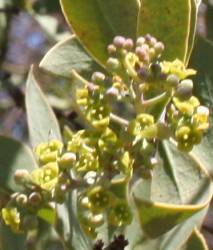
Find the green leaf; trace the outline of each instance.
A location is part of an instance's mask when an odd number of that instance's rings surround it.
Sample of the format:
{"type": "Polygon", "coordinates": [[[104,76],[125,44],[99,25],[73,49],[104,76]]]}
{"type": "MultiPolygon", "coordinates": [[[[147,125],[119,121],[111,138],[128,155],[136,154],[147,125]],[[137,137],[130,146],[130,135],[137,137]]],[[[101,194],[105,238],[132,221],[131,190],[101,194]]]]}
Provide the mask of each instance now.
{"type": "Polygon", "coordinates": [[[163,41],[165,45],[166,49],[163,55],[164,59],[169,60],[173,60],[177,58],[185,62],[188,48],[188,44],[190,25],[191,8],[191,4],[190,0],[141,0],[141,6],[139,14],[138,23],[138,30],[137,32],[138,36],[143,35],[149,33],[154,36],[159,40],[163,41]]]}
{"type": "Polygon", "coordinates": [[[27,82],[26,91],[26,101],[27,117],[30,135],[31,142],[33,146],[37,146],[40,143],[48,141],[51,139],[57,139],[61,140],[60,129],[56,118],[43,93],[42,92],[36,80],[33,72],[33,68],[31,68],[28,78],[27,82]]]}
{"type": "Polygon", "coordinates": [[[49,206],[50,207],[45,207],[38,210],[37,212],[37,216],[40,218],[53,225],[55,223],[56,219],[56,210],[53,208],[49,206]]]}
{"type": "MultiPolygon", "coordinates": [[[[145,249],[148,250],[180,250],[181,248],[186,242],[194,230],[194,228],[198,226],[199,227],[207,212],[207,208],[206,208],[201,211],[195,214],[189,219],[177,226],[176,227],[165,234],[155,239],[150,239],[146,237],[144,237],[135,247],[128,249],[135,250],[145,249]]],[[[196,250],[192,248],[191,250],[196,250]]]]}
{"type": "Polygon", "coordinates": [[[22,234],[17,234],[13,233],[9,227],[3,224],[0,224],[0,249],[3,250],[26,250],[26,245],[25,236],[22,234]]]}
{"type": "Polygon", "coordinates": [[[68,209],[70,217],[70,234],[71,232],[70,240],[74,248],[79,250],[92,249],[92,245],[90,240],[89,239],[83,232],[80,227],[77,216],[77,193],[78,192],[74,191],[69,194],[69,198],[68,203],[69,201],[68,208],[68,209]]]}
{"type": "Polygon", "coordinates": [[[212,147],[213,149],[213,129],[211,125],[213,122],[213,114],[211,111],[213,108],[213,71],[212,67],[213,63],[213,43],[210,42],[202,38],[198,37],[193,52],[190,62],[190,67],[197,69],[197,74],[194,79],[194,84],[195,94],[200,100],[202,105],[206,105],[210,110],[210,127],[202,141],[202,143],[194,148],[193,152],[202,162],[209,172],[213,175],[213,168],[212,164],[213,154],[212,147]]]}
{"type": "Polygon", "coordinates": [[[182,250],[208,250],[208,247],[204,237],[203,236],[197,229],[195,229],[186,243],[181,249],[182,250]]]}
{"type": "Polygon", "coordinates": [[[88,54],[76,38],[75,36],[71,36],[65,39],[58,43],[51,49],[49,51],[42,60],[40,64],[40,67],[54,75],[55,75],[67,78],[72,78],[71,73],[72,70],[76,70],[79,74],[88,79],[89,79],[94,71],[104,71],[88,54]]]}
{"type": "Polygon", "coordinates": [[[100,0],[60,0],[61,6],[68,23],[71,25],[72,29],[78,37],[88,51],[95,57],[97,61],[104,65],[108,56],[107,55],[107,45],[112,42],[114,36],[119,35],[130,37],[135,39],[136,35],[136,29],[137,19],[139,4],[138,0],[110,0],[106,1],[100,0]]]}
{"type": "Polygon", "coordinates": [[[0,178],[0,187],[2,188],[11,189],[16,191],[20,188],[16,184],[14,180],[14,174],[17,169],[26,169],[30,171],[36,167],[36,163],[33,157],[33,155],[30,149],[25,145],[18,141],[14,139],[3,136],[0,136],[0,173],[1,171],[0,178]]]}
{"type": "Polygon", "coordinates": [[[152,181],[151,192],[151,196],[150,200],[144,199],[141,195],[141,193],[137,193],[138,187],[134,194],[134,198],[136,205],[141,226],[144,232],[151,237],[157,237],[163,234],[204,208],[209,204],[212,195],[213,187],[211,181],[200,163],[196,160],[194,156],[178,152],[175,146],[164,142],[160,147],[160,154],[162,159],[157,167],[155,168],[152,181]],[[161,224],[165,225],[162,228],[161,224]]]}

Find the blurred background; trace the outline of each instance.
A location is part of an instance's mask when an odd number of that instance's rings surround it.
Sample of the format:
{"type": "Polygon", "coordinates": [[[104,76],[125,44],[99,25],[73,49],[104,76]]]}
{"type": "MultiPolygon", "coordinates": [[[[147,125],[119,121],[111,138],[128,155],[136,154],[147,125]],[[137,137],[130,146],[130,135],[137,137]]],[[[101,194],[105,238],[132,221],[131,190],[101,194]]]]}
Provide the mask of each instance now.
{"type": "MultiPolygon", "coordinates": [[[[70,35],[70,31],[62,14],[60,9],[59,0],[0,0],[0,134],[7,135],[28,143],[28,138],[24,100],[26,78],[31,64],[38,65],[45,53],[55,44],[63,38],[70,35]]],[[[69,109],[69,93],[68,85],[65,79],[58,79],[39,70],[37,73],[37,77],[42,88],[45,92],[59,119],[61,124],[65,124],[73,123],[75,118],[75,113],[69,109]]],[[[206,58],[205,65],[203,61],[204,56],[202,46],[203,46],[207,55],[213,55],[213,51],[208,51],[206,46],[199,42],[202,41],[209,43],[213,43],[213,0],[204,0],[200,6],[197,30],[197,36],[195,44],[196,54],[193,52],[191,65],[203,65],[203,67],[210,67],[213,76],[213,57],[206,58]]],[[[203,225],[203,232],[207,240],[210,249],[213,250],[213,204],[203,225]]]]}

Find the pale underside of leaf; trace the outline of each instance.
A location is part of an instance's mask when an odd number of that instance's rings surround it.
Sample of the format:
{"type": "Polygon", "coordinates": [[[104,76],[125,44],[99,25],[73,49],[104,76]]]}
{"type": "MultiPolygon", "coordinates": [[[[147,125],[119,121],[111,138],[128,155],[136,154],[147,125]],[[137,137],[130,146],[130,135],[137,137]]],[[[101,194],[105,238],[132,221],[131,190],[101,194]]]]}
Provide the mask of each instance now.
{"type": "Polygon", "coordinates": [[[28,78],[27,82],[26,93],[26,99],[27,117],[30,136],[31,142],[34,147],[43,142],[47,142],[52,139],[57,139],[61,140],[60,129],[56,118],[52,110],[40,88],[35,77],[33,72],[33,68],[31,68],[28,78]]]}

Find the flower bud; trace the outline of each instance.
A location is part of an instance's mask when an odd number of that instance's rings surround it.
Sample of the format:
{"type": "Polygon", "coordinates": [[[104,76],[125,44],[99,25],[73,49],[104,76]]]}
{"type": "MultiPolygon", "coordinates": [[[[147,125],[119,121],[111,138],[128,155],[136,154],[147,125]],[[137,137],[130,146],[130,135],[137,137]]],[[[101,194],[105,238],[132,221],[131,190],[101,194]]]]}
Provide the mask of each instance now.
{"type": "Polygon", "coordinates": [[[155,77],[156,78],[157,76],[158,78],[161,73],[161,66],[157,63],[152,63],[150,67],[151,72],[154,78],[155,77]]]}
{"type": "Polygon", "coordinates": [[[140,61],[147,63],[149,60],[149,56],[145,48],[141,47],[137,47],[135,53],[136,51],[136,54],[138,57],[140,61]]]}
{"type": "Polygon", "coordinates": [[[146,34],[145,37],[146,42],[149,43],[151,42],[152,36],[150,34],[146,34]]]}
{"type": "Polygon", "coordinates": [[[123,48],[126,40],[123,36],[116,36],[113,40],[113,44],[118,48],[123,48]]]}
{"type": "Polygon", "coordinates": [[[16,171],[14,177],[16,183],[20,185],[25,184],[29,182],[30,182],[30,178],[31,180],[29,172],[25,169],[19,169],[17,170],[16,171]]]}
{"type": "Polygon", "coordinates": [[[105,79],[105,75],[103,73],[99,72],[94,72],[92,75],[91,79],[93,83],[94,82],[96,84],[98,84],[103,83],[105,79]]]}
{"type": "Polygon", "coordinates": [[[35,192],[34,192],[30,194],[29,199],[29,203],[33,206],[39,206],[42,200],[42,198],[40,194],[41,193],[35,192]]]}
{"type": "Polygon", "coordinates": [[[20,206],[23,207],[27,204],[28,200],[27,196],[24,194],[21,194],[17,195],[16,199],[16,203],[20,206]]]}
{"type": "Polygon", "coordinates": [[[152,60],[153,59],[156,57],[156,53],[154,49],[155,48],[150,48],[149,51],[149,56],[152,60]]]}
{"type": "Polygon", "coordinates": [[[137,46],[142,46],[145,42],[145,38],[141,36],[142,37],[137,38],[136,45],[137,46]]]}
{"type": "Polygon", "coordinates": [[[62,156],[58,161],[58,165],[61,170],[69,169],[72,168],[73,164],[76,160],[76,154],[75,154],[71,152],[67,153],[66,153],[62,155],[62,156]]]}
{"type": "Polygon", "coordinates": [[[154,47],[157,42],[157,39],[153,37],[151,37],[149,44],[150,46],[154,47]]]}
{"type": "Polygon", "coordinates": [[[157,55],[159,55],[164,51],[165,47],[163,43],[161,42],[157,42],[154,46],[155,51],[157,55]]]}
{"type": "Polygon", "coordinates": [[[192,94],[193,86],[193,81],[189,79],[188,79],[181,81],[181,82],[178,86],[176,92],[176,96],[181,99],[184,100],[186,100],[190,98],[192,94]]]}
{"type": "Polygon", "coordinates": [[[113,87],[110,87],[107,91],[107,93],[106,91],[107,96],[111,96],[118,97],[119,96],[119,92],[117,88],[113,87]]]}
{"type": "Polygon", "coordinates": [[[106,63],[107,65],[108,70],[111,71],[116,71],[120,69],[121,65],[118,59],[110,57],[107,61],[106,63]]]}
{"type": "Polygon", "coordinates": [[[116,48],[113,44],[109,44],[111,45],[108,45],[107,49],[109,54],[114,54],[116,52],[116,48]]]}
{"type": "Polygon", "coordinates": [[[179,79],[176,75],[172,74],[168,75],[168,76],[166,80],[167,84],[172,87],[176,87],[179,83],[179,79]]]}
{"type": "Polygon", "coordinates": [[[124,44],[124,48],[129,51],[133,48],[134,44],[132,39],[128,38],[128,40],[127,38],[124,44]]]}
{"type": "Polygon", "coordinates": [[[145,81],[150,77],[150,73],[148,68],[146,67],[143,67],[139,68],[138,72],[137,70],[138,75],[140,78],[140,79],[145,81]]]}

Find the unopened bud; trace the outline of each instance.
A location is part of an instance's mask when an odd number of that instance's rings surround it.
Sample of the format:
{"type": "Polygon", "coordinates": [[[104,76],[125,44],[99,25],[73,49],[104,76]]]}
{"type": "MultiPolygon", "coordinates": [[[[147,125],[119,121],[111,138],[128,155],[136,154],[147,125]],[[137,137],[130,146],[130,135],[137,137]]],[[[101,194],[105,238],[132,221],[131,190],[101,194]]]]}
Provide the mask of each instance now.
{"type": "Polygon", "coordinates": [[[109,44],[111,45],[108,45],[107,49],[109,54],[114,54],[116,52],[116,48],[113,44],[109,44]]]}
{"type": "Polygon", "coordinates": [[[144,80],[146,80],[149,76],[149,72],[148,68],[144,67],[141,67],[137,72],[139,77],[144,80]]]}
{"type": "Polygon", "coordinates": [[[153,37],[149,34],[146,34],[145,37],[146,42],[150,43],[152,38],[153,37]]]}
{"type": "Polygon", "coordinates": [[[121,65],[118,59],[110,57],[107,61],[107,63],[106,63],[109,70],[112,71],[118,71],[116,70],[120,69],[121,65]]]}
{"type": "Polygon", "coordinates": [[[124,44],[124,48],[128,50],[131,50],[133,48],[134,44],[132,39],[128,38],[128,40],[127,38],[124,44]]]}
{"type": "Polygon", "coordinates": [[[150,48],[149,51],[149,55],[151,59],[155,58],[156,57],[156,53],[154,48],[150,48]]]}
{"type": "Polygon", "coordinates": [[[164,44],[161,42],[157,42],[154,46],[154,47],[156,54],[160,55],[164,50],[165,48],[164,44]]]}
{"type": "Polygon", "coordinates": [[[186,100],[190,98],[192,94],[193,87],[193,83],[192,80],[188,79],[182,81],[181,82],[178,86],[177,88],[176,95],[177,97],[183,100],[186,100]]]}
{"type": "Polygon", "coordinates": [[[114,87],[110,87],[107,91],[106,93],[108,96],[112,96],[116,97],[120,94],[119,93],[118,89],[114,87]]]}
{"type": "Polygon", "coordinates": [[[151,37],[150,42],[149,41],[150,46],[154,47],[157,42],[157,39],[153,37],[151,37]]]}
{"type": "Polygon", "coordinates": [[[103,83],[105,79],[105,75],[103,73],[99,72],[95,72],[93,73],[91,78],[92,82],[97,83],[95,84],[103,83]]]}
{"type": "Polygon", "coordinates": [[[42,201],[42,197],[41,197],[40,193],[36,192],[34,192],[30,194],[29,198],[29,202],[32,206],[36,206],[40,205],[41,201],[42,201]]]}
{"type": "Polygon", "coordinates": [[[113,44],[118,48],[123,48],[124,45],[126,40],[123,36],[116,36],[113,41],[113,44]]]}
{"type": "Polygon", "coordinates": [[[149,55],[146,50],[145,48],[141,47],[137,47],[135,53],[136,51],[136,54],[138,57],[140,61],[147,63],[149,60],[149,55]]]}
{"type": "Polygon", "coordinates": [[[168,75],[168,76],[166,80],[167,84],[172,87],[176,87],[179,83],[179,79],[176,75],[172,74],[168,75]]]}
{"type": "Polygon", "coordinates": [[[150,67],[150,69],[152,73],[153,76],[156,77],[160,76],[161,72],[161,66],[157,63],[152,63],[150,67]]]}
{"type": "Polygon", "coordinates": [[[30,176],[29,172],[25,169],[20,169],[16,170],[14,177],[16,183],[19,184],[24,184],[30,181],[30,176]]]}
{"type": "Polygon", "coordinates": [[[16,203],[22,207],[26,205],[28,201],[28,199],[26,195],[24,194],[21,194],[17,195],[16,199],[16,203]]]}
{"type": "Polygon", "coordinates": [[[136,46],[142,46],[145,42],[145,38],[143,37],[139,37],[136,42],[136,46]]]}
{"type": "Polygon", "coordinates": [[[62,155],[62,157],[58,160],[58,164],[59,168],[63,170],[72,168],[73,164],[76,160],[76,155],[74,153],[70,152],[71,153],[66,153],[62,155]]]}

